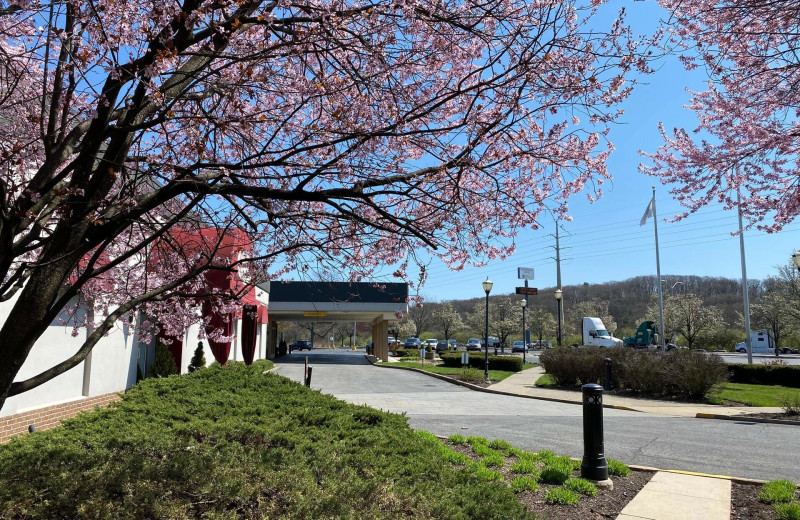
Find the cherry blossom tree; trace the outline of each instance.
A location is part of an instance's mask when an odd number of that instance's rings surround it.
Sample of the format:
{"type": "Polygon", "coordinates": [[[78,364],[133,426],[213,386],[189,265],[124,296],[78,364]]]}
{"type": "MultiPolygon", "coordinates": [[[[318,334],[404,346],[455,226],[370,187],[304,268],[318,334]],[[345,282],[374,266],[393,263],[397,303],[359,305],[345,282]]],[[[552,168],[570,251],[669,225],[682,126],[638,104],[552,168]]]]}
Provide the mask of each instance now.
{"type": "Polygon", "coordinates": [[[671,191],[690,213],[711,202],[721,202],[730,207],[739,206],[750,225],[769,231],[777,231],[795,219],[800,211],[800,186],[797,172],[800,165],[800,120],[797,115],[800,101],[800,6],[795,2],[779,2],[762,0],[660,0],[660,4],[670,11],[672,41],[682,53],[680,57],[686,69],[704,68],[708,75],[707,90],[693,93],[688,107],[697,114],[700,123],[692,132],[677,127],[670,132],[661,124],[665,144],[656,153],[646,154],[653,163],[642,168],[645,172],[659,176],[662,182],[677,184],[671,191]]]}
{"type": "MultiPolygon", "coordinates": [[[[648,71],[646,48],[652,43],[630,33],[621,14],[604,29],[592,21],[603,1],[476,0],[112,0],[0,3],[0,296],[14,305],[0,330],[0,401],[36,386],[79,364],[102,335],[143,305],[166,328],[177,332],[197,316],[193,296],[210,293],[204,272],[247,268],[250,281],[330,269],[359,281],[386,267],[403,280],[423,250],[455,269],[512,253],[514,233],[534,223],[545,206],[564,217],[567,198],[585,189],[590,199],[601,195],[611,143],[608,133],[633,85],[630,73],[648,71]],[[11,384],[36,340],[63,307],[80,295],[96,308],[90,335],[78,352],[45,373],[11,384]],[[225,253],[224,238],[235,232],[252,246],[246,258],[225,253]],[[210,226],[218,230],[197,247],[187,248],[175,236],[190,236],[210,226]]],[[[216,305],[234,305],[236,294],[222,294],[216,305]]],[[[422,265],[417,284],[427,277],[422,265]]]]}

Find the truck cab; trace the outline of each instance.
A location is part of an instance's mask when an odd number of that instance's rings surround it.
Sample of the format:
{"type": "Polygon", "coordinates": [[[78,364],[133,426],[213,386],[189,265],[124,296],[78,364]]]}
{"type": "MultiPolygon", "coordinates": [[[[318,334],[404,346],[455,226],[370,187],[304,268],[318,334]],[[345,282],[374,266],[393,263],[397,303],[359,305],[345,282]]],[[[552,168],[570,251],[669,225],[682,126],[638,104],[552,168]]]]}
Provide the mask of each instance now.
{"type": "MultiPolygon", "coordinates": [[[[752,353],[762,353],[775,354],[775,340],[770,330],[762,329],[751,332],[751,343],[752,353]]],[[[740,342],[735,347],[736,352],[746,353],[747,349],[746,342],[740,342]]]]}
{"type": "Polygon", "coordinates": [[[622,346],[623,341],[610,335],[605,326],[600,318],[592,317],[584,317],[582,320],[582,344],[585,346],[590,346],[612,348],[622,346]]]}

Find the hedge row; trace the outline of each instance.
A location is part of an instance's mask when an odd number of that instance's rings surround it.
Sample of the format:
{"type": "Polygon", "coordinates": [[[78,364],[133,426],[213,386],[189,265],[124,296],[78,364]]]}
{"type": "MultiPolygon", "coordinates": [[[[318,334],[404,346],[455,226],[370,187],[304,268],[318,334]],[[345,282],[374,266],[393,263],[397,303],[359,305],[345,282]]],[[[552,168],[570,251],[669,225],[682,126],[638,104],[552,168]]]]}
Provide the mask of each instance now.
{"type": "Polygon", "coordinates": [[[420,353],[420,349],[408,349],[403,348],[395,350],[395,356],[403,358],[406,357],[419,357],[420,353]]]}
{"type": "Polygon", "coordinates": [[[783,366],[736,364],[729,364],[727,367],[729,373],[731,382],[749,384],[774,385],[779,385],[787,387],[800,388],[800,366],[792,365],[783,366]]]}
{"type": "Polygon", "coordinates": [[[559,348],[543,352],[539,357],[541,363],[558,385],[569,386],[591,383],[602,383],[605,376],[604,358],[612,359],[612,386],[618,390],[627,390],[650,396],[675,396],[686,399],[702,400],[714,385],[727,380],[727,370],[720,356],[682,350],[668,352],[664,354],[648,351],[641,351],[624,348],[614,349],[600,349],[592,347],[576,348],[559,348]]]}
{"type": "MultiPolygon", "coordinates": [[[[523,367],[522,358],[511,356],[499,356],[489,355],[489,369],[516,372],[520,372],[523,367]]],[[[439,355],[445,365],[443,366],[461,368],[461,352],[444,352],[439,355]]],[[[469,357],[469,367],[483,370],[485,366],[485,355],[483,353],[476,355],[472,353],[469,357]]]]}

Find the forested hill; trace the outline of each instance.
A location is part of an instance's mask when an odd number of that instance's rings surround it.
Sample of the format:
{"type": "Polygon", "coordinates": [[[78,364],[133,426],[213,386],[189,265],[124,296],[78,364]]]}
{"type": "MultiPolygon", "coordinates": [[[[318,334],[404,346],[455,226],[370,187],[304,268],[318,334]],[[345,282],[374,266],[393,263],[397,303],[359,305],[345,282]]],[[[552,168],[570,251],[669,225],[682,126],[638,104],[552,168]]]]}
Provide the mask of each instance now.
{"type": "MultiPolygon", "coordinates": [[[[635,328],[645,313],[648,304],[657,291],[657,280],[655,276],[638,276],[626,280],[592,284],[568,285],[563,287],[564,310],[566,320],[573,320],[579,318],[571,315],[570,308],[582,302],[594,299],[609,301],[609,311],[615,318],[620,327],[635,328]]],[[[664,295],[687,293],[693,293],[703,298],[706,304],[719,307],[727,323],[732,324],[736,322],[737,312],[741,313],[743,309],[741,284],[740,280],[717,277],[706,277],[690,275],[665,275],[663,287],[664,295]]],[[[528,303],[532,306],[541,306],[555,313],[554,287],[539,287],[539,296],[531,296],[528,303]]],[[[459,300],[450,302],[463,314],[469,312],[477,304],[483,301],[482,297],[468,300],[459,300]]],[[[764,289],[764,284],[759,280],[748,280],[751,303],[759,299],[764,289]]],[[[489,297],[505,296],[507,294],[497,294],[489,297]]]]}

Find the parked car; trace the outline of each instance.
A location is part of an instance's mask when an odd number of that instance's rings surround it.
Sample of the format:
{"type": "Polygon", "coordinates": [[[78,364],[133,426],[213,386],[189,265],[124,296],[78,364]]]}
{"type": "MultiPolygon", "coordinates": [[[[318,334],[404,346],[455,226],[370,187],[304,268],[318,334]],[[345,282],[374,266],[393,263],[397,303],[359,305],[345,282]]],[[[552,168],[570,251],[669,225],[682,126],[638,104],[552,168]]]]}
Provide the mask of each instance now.
{"type": "Polygon", "coordinates": [[[786,347],[779,348],[779,352],[783,354],[800,354],[800,350],[786,347]]]}
{"type": "Polygon", "coordinates": [[[458,344],[456,340],[452,339],[448,340],[447,339],[448,346],[450,350],[458,350],[458,344]]]}
{"type": "Polygon", "coordinates": [[[548,349],[552,348],[552,344],[547,341],[540,341],[536,340],[528,343],[529,350],[535,349],[537,350],[542,349],[540,350],[548,349]]]}
{"type": "Polygon", "coordinates": [[[520,340],[521,341],[514,341],[512,345],[512,353],[515,352],[524,352],[526,351],[526,347],[524,342],[520,340]]]}
{"type": "Polygon", "coordinates": [[[428,339],[424,341],[424,346],[427,350],[428,347],[435,349],[438,343],[438,339],[428,339]]]}
{"type": "Polygon", "coordinates": [[[478,338],[469,338],[467,342],[467,346],[466,347],[468,351],[480,351],[482,348],[482,343],[480,339],[478,338]]]}
{"type": "Polygon", "coordinates": [[[415,337],[409,337],[411,338],[407,338],[403,344],[403,348],[411,349],[413,348],[418,349],[422,347],[422,342],[419,338],[415,337]]]}
{"type": "Polygon", "coordinates": [[[301,351],[305,349],[310,351],[313,347],[312,341],[308,340],[297,340],[290,345],[290,352],[294,350],[299,350],[301,351]]]}
{"type": "Polygon", "coordinates": [[[450,350],[450,345],[449,347],[448,341],[443,340],[439,340],[436,345],[435,349],[437,353],[450,350]]]}

